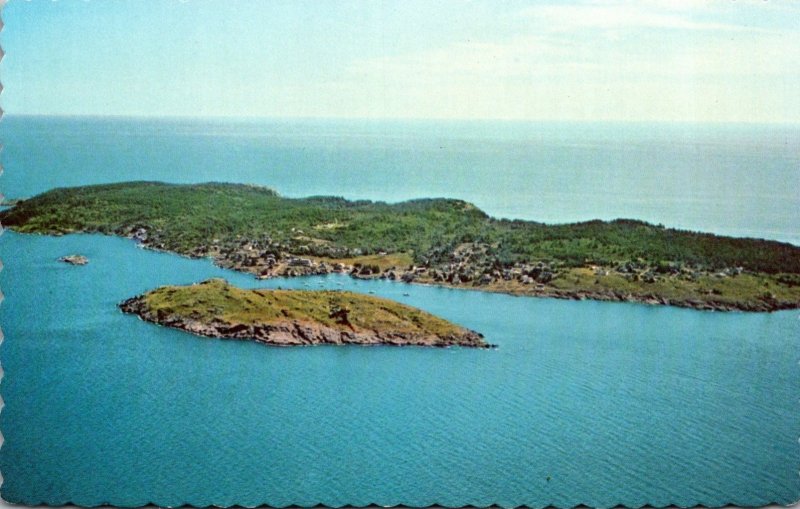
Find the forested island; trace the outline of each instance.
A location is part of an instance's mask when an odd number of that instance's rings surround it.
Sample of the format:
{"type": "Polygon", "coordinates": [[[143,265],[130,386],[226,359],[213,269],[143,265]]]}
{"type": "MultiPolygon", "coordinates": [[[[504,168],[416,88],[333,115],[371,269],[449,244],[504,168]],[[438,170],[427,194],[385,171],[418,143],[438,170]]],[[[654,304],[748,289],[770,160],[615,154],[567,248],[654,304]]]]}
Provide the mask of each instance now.
{"type": "Polygon", "coordinates": [[[265,186],[219,183],[183,185],[154,182],[131,182],[55,189],[29,199],[13,201],[14,207],[0,212],[0,223],[19,232],[57,235],[78,232],[93,232],[130,237],[145,247],[196,257],[209,257],[222,267],[249,272],[260,278],[298,276],[339,272],[362,278],[378,278],[534,296],[640,302],[715,310],[773,311],[800,307],[800,247],[785,243],[678,230],[629,219],[548,225],[538,222],[492,218],[468,202],[452,199],[422,199],[396,203],[350,201],[336,197],[284,198],[265,186]]]}
{"type": "Polygon", "coordinates": [[[136,314],[143,320],[209,337],[250,340],[277,346],[292,346],[326,344],[339,345],[343,344],[441,347],[456,346],[489,348],[481,334],[458,326],[421,310],[386,299],[343,291],[279,290],[246,290],[233,286],[221,279],[212,279],[201,283],[187,286],[165,286],[127,300],[118,306],[125,312],[136,314]]]}

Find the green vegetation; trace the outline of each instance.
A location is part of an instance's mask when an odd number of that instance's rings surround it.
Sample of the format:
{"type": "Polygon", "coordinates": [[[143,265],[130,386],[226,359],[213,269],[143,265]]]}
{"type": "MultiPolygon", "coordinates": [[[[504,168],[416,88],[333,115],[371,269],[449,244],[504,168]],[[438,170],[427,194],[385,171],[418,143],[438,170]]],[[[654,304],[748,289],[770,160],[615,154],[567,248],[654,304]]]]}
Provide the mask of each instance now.
{"type": "Polygon", "coordinates": [[[52,233],[89,232],[129,235],[135,228],[143,228],[149,234],[147,245],[190,255],[214,242],[222,244],[240,239],[265,239],[291,253],[338,259],[380,253],[412,253],[416,263],[434,263],[446,259],[462,243],[475,243],[487,246],[486,255],[502,266],[541,260],[569,267],[581,267],[589,264],[612,265],[634,261],[651,265],[680,264],[712,270],[733,267],[763,273],[800,273],[800,248],[781,242],[735,238],[671,229],[634,220],[596,221],[559,225],[493,219],[467,202],[449,199],[422,199],[393,204],[364,201],[349,201],[336,197],[284,198],[268,188],[245,185],[216,183],[193,185],[180,185],[150,182],[135,182],[55,189],[22,202],[0,214],[1,223],[20,232],[52,233]]]}
{"type": "Polygon", "coordinates": [[[308,322],[334,328],[361,330],[390,330],[396,333],[421,333],[439,335],[462,333],[464,329],[445,320],[415,308],[386,299],[344,291],[306,290],[245,290],[231,285],[221,279],[212,279],[196,285],[160,287],[144,295],[144,302],[149,310],[156,314],[178,316],[206,322],[215,321],[248,325],[258,325],[275,322],[293,321],[308,322]]]}
{"type": "Polygon", "coordinates": [[[665,300],[675,305],[681,306],[723,310],[732,309],[759,311],[796,307],[800,298],[800,287],[781,284],[778,278],[761,274],[744,273],[731,276],[704,274],[694,278],[683,278],[677,275],[660,277],[649,283],[633,281],[615,273],[599,276],[589,269],[575,268],[565,271],[552,281],[550,286],[556,290],[573,293],[590,291],[596,294],[593,298],[604,295],[632,295],[636,301],[665,300]]]}
{"type": "Polygon", "coordinates": [[[3,198],[1,199],[0,200],[0,207],[11,207],[16,205],[22,201],[24,200],[20,199],[11,199],[3,198]]]}
{"type": "MultiPolygon", "coordinates": [[[[394,267],[405,267],[414,264],[413,257],[407,253],[393,253],[384,255],[368,255],[345,258],[338,258],[337,261],[344,264],[359,267],[369,267],[375,273],[383,272],[394,267]]],[[[311,259],[317,262],[321,262],[327,259],[323,257],[311,257],[311,259]]]]}
{"type": "Polygon", "coordinates": [[[220,279],[212,279],[196,285],[162,287],[120,303],[122,311],[138,314],[144,320],[187,331],[203,336],[252,340],[277,345],[345,344],[388,344],[393,345],[490,347],[480,334],[458,326],[418,309],[385,299],[342,291],[246,290],[235,287],[220,279]]]}
{"type": "Polygon", "coordinates": [[[98,232],[132,237],[147,247],[214,259],[220,266],[250,272],[260,277],[291,276],[345,272],[357,277],[379,277],[394,280],[469,287],[516,294],[661,303],[707,309],[734,309],[765,311],[800,307],[800,247],[775,241],[735,238],[672,229],[627,219],[556,225],[493,219],[467,202],[450,199],[422,199],[393,204],[328,197],[288,199],[264,187],[218,183],[183,185],[148,182],[133,182],[53,190],[17,203],[13,208],[0,212],[0,220],[6,226],[25,233],[98,232]]]}

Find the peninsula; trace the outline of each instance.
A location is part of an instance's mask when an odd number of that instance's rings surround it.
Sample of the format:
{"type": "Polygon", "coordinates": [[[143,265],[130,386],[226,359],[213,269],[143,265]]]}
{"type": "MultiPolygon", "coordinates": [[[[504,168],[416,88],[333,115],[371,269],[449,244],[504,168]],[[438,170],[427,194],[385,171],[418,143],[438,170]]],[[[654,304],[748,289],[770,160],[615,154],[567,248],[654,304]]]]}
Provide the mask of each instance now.
{"type": "Polygon", "coordinates": [[[468,202],[451,199],[421,199],[392,204],[330,197],[286,198],[261,186],[219,183],[183,185],[154,182],[131,182],[57,189],[15,203],[13,207],[0,212],[0,223],[18,232],[59,235],[77,232],[92,232],[130,237],[144,247],[195,257],[210,257],[218,266],[251,273],[260,278],[288,277],[339,272],[362,278],[377,278],[533,296],[642,302],[714,310],[770,311],[800,307],[800,247],[791,244],[757,239],[736,238],[673,229],[629,219],[549,225],[535,222],[492,218],[468,202]]]}
{"type": "Polygon", "coordinates": [[[221,279],[213,279],[187,286],[165,286],[127,300],[118,305],[122,311],[135,314],[144,320],[187,331],[201,336],[236,339],[249,339],[270,345],[287,346],[327,344],[342,344],[445,347],[456,346],[489,348],[481,334],[458,326],[421,310],[386,299],[342,291],[278,290],[246,290],[233,286],[221,279]]]}

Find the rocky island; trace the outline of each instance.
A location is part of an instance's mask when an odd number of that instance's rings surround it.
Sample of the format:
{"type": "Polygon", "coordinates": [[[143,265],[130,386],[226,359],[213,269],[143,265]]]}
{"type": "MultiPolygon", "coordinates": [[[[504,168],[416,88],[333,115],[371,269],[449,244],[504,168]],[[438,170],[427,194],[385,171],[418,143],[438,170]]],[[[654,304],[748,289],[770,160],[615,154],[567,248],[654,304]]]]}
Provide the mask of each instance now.
{"type": "Polygon", "coordinates": [[[246,290],[233,286],[221,279],[213,279],[188,286],[165,286],[124,301],[119,306],[122,311],[138,315],[143,320],[208,337],[235,339],[247,339],[266,344],[283,346],[334,344],[449,347],[456,346],[489,348],[481,334],[458,326],[421,310],[386,299],[343,291],[279,290],[246,290]]]}
{"type": "Polygon", "coordinates": [[[71,255],[61,256],[59,259],[61,262],[73,265],[86,265],[89,261],[87,257],[82,255],[75,254],[71,255]]]}
{"type": "Polygon", "coordinates": [[[0,212],[2,224],[19,232],[58,235],[76,232],[94,232],[128,237],[147,248],[212,259],[218,266],[251,273],[257,278],[290,277],[339,272],[359,278],[375,278],[531,296],[637,302],[709,310],[771,311],[800,308],[800,247],[776,241],[731,237],[674,229],[630,219],[549,225],[531,221],[494,219],[470,203],[452,199],[423,199],[397,203],[350,201],[338,197],[283,198],[271,189],[251,185],[216,183],[184,185],[149,182],[130,182],[57,189],[14,203],[14,207],[0,212]]]}

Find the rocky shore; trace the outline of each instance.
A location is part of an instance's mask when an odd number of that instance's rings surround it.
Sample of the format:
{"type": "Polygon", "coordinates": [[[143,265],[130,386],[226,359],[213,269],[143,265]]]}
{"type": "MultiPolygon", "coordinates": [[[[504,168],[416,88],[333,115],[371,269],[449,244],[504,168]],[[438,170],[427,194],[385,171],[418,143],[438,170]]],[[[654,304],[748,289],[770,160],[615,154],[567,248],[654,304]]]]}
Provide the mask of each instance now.
{"type": "Polygon", "coordinates": [[[270,290],[244,290],[236,288],[221,280],[210,280],[199,284],[181,287],[163,287],[126,300],[118,305],[123,312],[135,314],[143,320],[206,337],[249,340],[276,346],[345,345],[433,346],[442,347],[456,346],[486,348],[494,346],[485,342],[481,334],[458,326],[419,310],[389,300],[343,292],[270,290]]]}
{"type": "Polygon", "coordinates": [[[330,197],[284,198],[271,190],[246,185],[217,183],[179,185],[154,182],[130,182],[50,190],[0,212],[4,225],[23,233],[62,234],[88,232],[127,236],[144,247],[196,258],[209,258],[221,267],[250,273],[259,278],[292,277],[344,273],[356,278],[378,278],[413,284],[425,284],[538,297],[634,302],[709,310],[771,311],[800,308],[800,246],[762,239],[737,238],[680,230],[630,219],[550,225],[530,221],[494,219],[467,202],[449,199],[423,199],[393,204],[330,197]]]}
{"type": "MultiPolygon", "coordinates": [[[[338,259],[299,255],[282,250],[283,246],[243,239],[235,242],[200,247],[189,256],[208,256],[220,267],[250,273],[260,279],[338,274],[345,274],[357,279],[383,279],[411,284],[423,284],[504,293],[512,295],[575,300],[591,300],[638,303],[650,305],[666,305],[708,311],[732,311],[765,312],[800,308],[800,301],[782,298],[774,293],[768,282],[748,296],[734,295],[722,288],[731,287],[739,290],[741,281],[747,280],[748,287],[763,283],[760,275],[749,274],[740,267],[731,267],[720,270],[709,270],[699,266],[669,263],[654,266],[643,262],[629,262],[612,266],[591,265],[581,268],[567,267],[553,262],[517,263],[502,267],[487,254],[487,246],[476,243],[461,244],[448,253],[438,253],[421,264],[391,265],[375,262],[384,257],[390,261],[393,255],[384,253],[367,257],[352,256],[338,259]]],[[[140,242],[148,237],[140,231],[130,236],[140,242]]],[[[796,278],[791,284],[800,285],[800,278],[796,278]]]]}
{"type": "Polygon", "coordinates": [[[654,294],[638,294],[622,291],[607,290],[599,291],[571,290],[562,290],[546,288],[529,291],[511,292],[504,292],[517,295],[574,300],[593,300],[611,302],[625,302],[649,305],[658,305],[671,306],[706,311],[717,311],[728,312],[733,311],[756,312],[770,312],[799,308],[798,303],[793,301],[779,300],[771,296],[764,296],[760,299],[749,301],[726,301],[710,299],[672,299],[654,294]]]}

